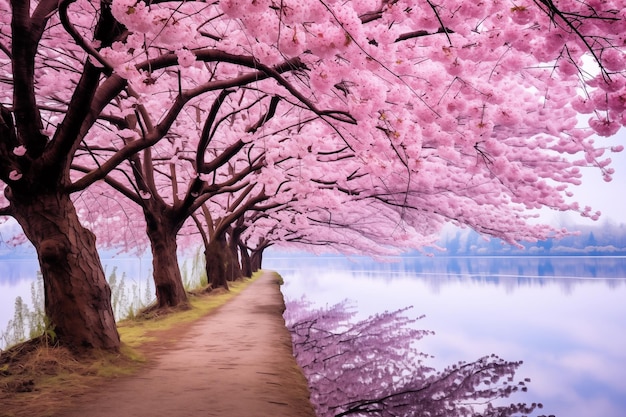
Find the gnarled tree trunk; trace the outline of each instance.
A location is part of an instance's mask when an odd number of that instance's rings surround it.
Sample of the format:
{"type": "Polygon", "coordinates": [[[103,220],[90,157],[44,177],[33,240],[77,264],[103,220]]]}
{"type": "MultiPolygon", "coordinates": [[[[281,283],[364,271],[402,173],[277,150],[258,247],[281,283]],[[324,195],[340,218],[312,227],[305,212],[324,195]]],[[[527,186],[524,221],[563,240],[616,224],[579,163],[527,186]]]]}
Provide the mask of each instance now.
{"type": "Polygon", "coordinates": [[[168,222],[167,218],[158,218],[144,211],[147,225],[147,234],[151,243],[153,270],[153,277],[156,289],[157,305],[158,308],[174,307],[187,304],[187,296],[183,284],[177,256],[177,244],[176,239],[178,227],[168,222]]]}
{"type": "Polygon", "coordinates": [[[45,312],[60,343],[75,349],[93,348],[111,350],[119,350],[120,342],[111,305],[111,294],[96,247],[95,235],[81,225],[70,196],[57,192],[16,195],[9,189],[6,195],[12,203],[14,216],[21,226],[26,236],[36,248],[44,283],[45,299],[45,312]]]}

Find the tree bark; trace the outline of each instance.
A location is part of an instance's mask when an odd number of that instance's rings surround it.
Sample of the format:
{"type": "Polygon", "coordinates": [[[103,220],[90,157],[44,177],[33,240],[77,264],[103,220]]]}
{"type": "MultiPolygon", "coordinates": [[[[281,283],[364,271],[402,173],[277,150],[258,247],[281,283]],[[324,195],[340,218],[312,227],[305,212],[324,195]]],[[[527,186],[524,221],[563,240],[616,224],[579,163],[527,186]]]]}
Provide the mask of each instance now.
{"type": "Polygon", "coordinates": [[[261,269],[262,268],[262,264],[263,252],[264,248],[260,248],[262,249],[253,249],[250,258],[252,271],[255,272],[261,269]]]}
{"type": "Polygon", "coordinates": [[[239,249],[241,256],[241,263],[242,273],[244,277],[251,277],[253,272],[252,268],[251,259],[247,249],[244,244],[239,244],[239,249]]]}
{"type": "Polygon", "coordinates": [[[205,249],[206,267],[206,271],[209,285],[211,289],[222,288],[229,289],[227,279],[227,270],[229,261],[228,250],[225,236],[214,236],[210,241],[208,245],[205,249]]]}
{"type": "Polygon", "coordinates": [[[227,248],[229,260],[228,261],[227,279],[232,282],[242,278],[243,276],[241,265],[239,259],[238,248],[236,242],[231,235],[231,238],[229,242],[227,248]]]}
{"type": "Polygon", "coordinates": [[[148,212],[144,211],[147,227],[147,234],[151,243],[153,271],[153,277],[156,289],[157,305],[158,308],[176,307],[187,304],[187,295],[183,284],[177,256],[177,244],[176,240],[177,234],[179,228],[168,220],[166,216],[157,217],[148,212]]]}
{"type": "Polygon", "coordinates": [[[36,249],[44,282],[45,302],[45,312],[50,321],[52,330],[60,343],[75,350],[96,349],[119,350],[120,342],[111,305],[111,291],[106,279],[96,247],[95,235],[81,225],[74,206],[69,196],[53,190],[49,193],[29,193],[25,192],[15,195],[11,190],[7,190],[7,196],[12,204],[14,216],[36,249]]]}

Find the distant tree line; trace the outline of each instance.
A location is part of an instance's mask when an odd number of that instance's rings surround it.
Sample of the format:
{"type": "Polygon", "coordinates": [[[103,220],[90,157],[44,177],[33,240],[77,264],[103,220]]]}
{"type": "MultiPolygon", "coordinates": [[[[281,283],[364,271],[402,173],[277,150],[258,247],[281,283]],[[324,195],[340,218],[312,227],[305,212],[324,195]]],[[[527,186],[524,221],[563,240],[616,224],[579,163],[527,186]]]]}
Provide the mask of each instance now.
{"type": "Polygon", "coordinates": [[[444,248],[447,255],[454,256],[487,255],[509,255],[522,256],[526,255],[533,256],[541,255],[564,256],[586,255],[595,256],[611,256],[626,255],[626,224],[616,224],[609,221],[601,225],[567,227],[571,230],[577,230],[577,233],[558,239],[550,239],[533,242],[522,242],[520,247],[512,246],[497,238],[486,239],[474,231],[461,229],[443,236],[439,243],[444,248]]]}

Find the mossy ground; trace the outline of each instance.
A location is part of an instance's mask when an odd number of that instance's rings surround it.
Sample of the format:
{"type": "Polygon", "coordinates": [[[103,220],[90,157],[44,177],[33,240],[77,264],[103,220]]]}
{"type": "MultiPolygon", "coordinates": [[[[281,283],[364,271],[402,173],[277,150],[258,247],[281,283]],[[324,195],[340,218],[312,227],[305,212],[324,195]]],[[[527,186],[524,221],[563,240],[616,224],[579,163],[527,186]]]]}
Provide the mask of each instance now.
{"type": "Polygon", "coordinates": [[[113,379],[135,374],[150,362],[160,352],[172,346],[188,329],[191,324],[215,310],[240,292],[259,275],[230,284],[230,291],[219,290],[210,292],[192,291],[189,296],[189,307],[184,309],[164,310],[154,311],[131,320],[126,320],[117,324],[122,342],[122,346],[119,353],[103,352],[91,352],[78,355],[61,346],[56,346],[49,338],[42,337],[17,345],[0,354],[0,417],[43,417],[57,415],[59,410],[71,403],[74,397],[107,383],[113,379]]]}

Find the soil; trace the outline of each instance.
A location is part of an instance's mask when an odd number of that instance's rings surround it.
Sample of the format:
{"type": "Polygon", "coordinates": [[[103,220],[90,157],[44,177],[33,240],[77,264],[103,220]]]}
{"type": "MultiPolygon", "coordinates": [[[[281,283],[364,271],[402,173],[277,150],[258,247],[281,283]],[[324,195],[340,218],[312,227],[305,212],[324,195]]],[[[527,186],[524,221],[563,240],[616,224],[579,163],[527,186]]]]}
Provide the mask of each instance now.
{"type": "MultiPolygon", "coordinates": [[[[148,360],[148,364],[128,377],[119,377],[99,384],[69,398],[59,398],[52,415],[56,417],[202,417],[206,416],[235,417],[314,417],[306,382],[292,355],[291,340],[283,319],[284,301],[279,287],[277,275],[267,272],[252,283],[241,293],[209,315],[190,325],[178,326],[166,333],[159,333],[159,342],[146,343],[141,350],[148,360]]],[[[0,403],[0,416],[4,416],[3,407],[0,403]]],[[[31,410],[28,415],[38,417],[31,410]]]]}

